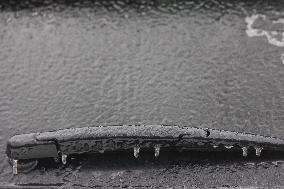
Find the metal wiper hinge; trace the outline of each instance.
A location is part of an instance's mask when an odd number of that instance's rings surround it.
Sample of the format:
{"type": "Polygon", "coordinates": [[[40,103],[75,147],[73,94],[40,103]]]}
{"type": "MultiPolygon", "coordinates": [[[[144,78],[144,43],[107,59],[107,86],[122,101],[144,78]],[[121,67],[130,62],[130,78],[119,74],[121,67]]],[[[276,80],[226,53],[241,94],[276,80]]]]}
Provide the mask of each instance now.
{"type": "Polygon", "coordinates": [[[8,142],[6,151],[8,156],[13,162],[13,171],[16,175],[19,161],[30,160],[35,160],[43,158],[60,158],[63,164],[67,164],[67,158],[69,155],[86,153],[102,153],[106,151],[126,150],[133,149],[133,154],[136,159],[139,155],[140,149],[153,149],[155,157],[159,156],[161,150],[168,150],[173,149],[188,150],[217,151],[225,150],[242,151],[243,156],[248,156],[248,150],[253,148],[257,156],[260,156],[263,149],[284,152],[284,140],[277,138],[245,133],[234,132],[221,130],[190,127],[154,125],[122,125],[120,126],[103,126],[65,129],[61,130],[48,132],[17,135],[12,137],[8,142]]]}

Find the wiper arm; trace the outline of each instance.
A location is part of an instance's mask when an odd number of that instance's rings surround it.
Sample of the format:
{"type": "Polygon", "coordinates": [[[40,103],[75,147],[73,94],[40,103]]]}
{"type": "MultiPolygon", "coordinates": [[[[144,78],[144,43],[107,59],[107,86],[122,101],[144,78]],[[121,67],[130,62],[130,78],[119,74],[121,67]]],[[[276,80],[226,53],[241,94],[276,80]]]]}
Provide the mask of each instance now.
{"type": "Polygon", "coordinates": [[[128,150],[132,148],[135,159],[139,156],[140,148],[153,150],[155,157],[159,156],[161,150],[169,150],[173,149],[184,150],[215,151],[221,151],[225,150],[236,151],[241,151],[242,155],[246,157],[251,149],[255,150],[256,156],[260,156],[263,149],[284,152],[284,140],[277,138],[245,133],[234,132],[221,130],[190,127],[155,125],[122,125],[120,126],[104,126],[94,127],[74,128],[48,132],[17,135],[12,137],[8,142],[6,151],[8,156],[13,161],[13,173],[17,175],[18,169],[18,162],[29,160],[36,160],[44,158],[60,158],[63,164],[66,164],[68,155],[87,153],[102,153],[106,151],[128,150]]]}

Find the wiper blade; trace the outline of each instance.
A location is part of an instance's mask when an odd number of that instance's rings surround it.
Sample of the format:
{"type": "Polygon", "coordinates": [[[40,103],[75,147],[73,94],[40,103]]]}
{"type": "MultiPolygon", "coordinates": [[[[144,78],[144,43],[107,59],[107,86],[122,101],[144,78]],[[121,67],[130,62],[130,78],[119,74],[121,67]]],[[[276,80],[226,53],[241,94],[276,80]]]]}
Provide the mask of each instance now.
{"type": "Polygon", "coordinates": [[[128,150],[133,149],[134,158],[137,158],[141,148],[155,151],[154,154],[157,158],[162,150],[169,150],[173,149],[184,150],[215,151],[229,150],[242,152],[242,156],[247,156],[249,151],[254,149],[257,156],[260,156],[263,149],[267,150],[284,152],[284,140],[277,138],[245,133],[234,132],[214,129],[209,129],[190,127],[155,125],[121,125],[119,126],[101,126],[95,127],[73,128],[49,132],[25,134],[13,136],[7,143],[7,155],[11,160],[13,164],[13,173],[17,175],[18,169],[18,162],[30,160],[36,160],[44,158],[60,158],[64,165],[67,161],[67,156],[76,154],[89,153],[102,153],[106,151],[128,150]]]}

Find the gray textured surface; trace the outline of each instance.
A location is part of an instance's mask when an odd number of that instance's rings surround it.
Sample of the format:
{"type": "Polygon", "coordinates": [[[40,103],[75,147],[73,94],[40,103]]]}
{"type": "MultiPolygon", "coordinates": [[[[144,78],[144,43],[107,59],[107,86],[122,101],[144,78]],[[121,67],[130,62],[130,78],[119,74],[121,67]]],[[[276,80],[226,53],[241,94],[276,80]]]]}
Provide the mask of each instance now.
{"type": "Polygon", "coordinates": [[[249,37],[246,32],[246,18],[256,14],[265,14],[270,19],[257,21],[254,26],[263,30],[283,32],[283,27],[272,22],[283,19],[283,1],[255,1],[185,1],[178,3],[172,1],[167,5],[160,4],[154,5],[143,3],[127,3],[126,1],[74,2],[73,5],[60,2],[51,2],[45,6],[33,7],[34,3],[22,1],[23,6],[11,11],[6,2],[1,2],[0,23],[0,151],[0,183],[13,184],[37,183],[46,184],[62,183],[66,187],[87,187],[112,186],[176,188],[188,187],[253,186],[275,187],[284,185],[284,169],[282,163],[258,162],[251,164],[241,161],[229,162],[229,158],[213,164],[205,157],[198,161],[188,162],[191,154],[183,155],[184,159],[176,162],[170,153],[169,160],[155,164],[145,160],[133,163],[123,156],[105,157],[105,160],[97,160],[98,164],[90,159],[82,161],[80,165],[71,165],[65,169],[41,168],[26,175],[12,176],[4,151],[7,139],[16,134],[51,130],[55,129],[103,124],[168,124],[189,125],[250,132],[281,137],[284,135],[283,119],[284,103],[284,68],[281,58],[284,48],[268,43],[266,36],[249,37]],[[112,158],[123,160],[111,163],[112,158]]]}

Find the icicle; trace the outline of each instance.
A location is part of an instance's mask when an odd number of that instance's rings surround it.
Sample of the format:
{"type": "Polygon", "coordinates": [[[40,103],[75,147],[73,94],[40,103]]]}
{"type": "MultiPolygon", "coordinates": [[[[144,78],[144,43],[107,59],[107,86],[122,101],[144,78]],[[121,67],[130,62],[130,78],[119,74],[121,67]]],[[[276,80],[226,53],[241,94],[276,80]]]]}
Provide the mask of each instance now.
{"type": "Polygon", "coordinates": [[[18,174],[18,160],[13,160],[13,174],[16,175],[18,174]]]}
{"type": "Polygon", "coordinates": [[[137,158],[138,158],[139,154],[140,148],[139,146],[135,146],[134,149],[134,157],[137,158]]]}
{"type": "Polygon", "coordinates": [[[158,144],[156,145],[155,145],[154,149],[155,147],[155,157],[158,157],[160,152],[160,145],[158,144]]]}
{"type": "Polygon", "coordinates": [[[220,146],[216,145],[213,145],[213,148],[218,148],[220,146]]]}
{"type": "Polygon", "coordinates": [[[99,153],[103,154],[105,151],[104,149],[100,150],[99,149],[99,153]]]}
{"type": "Polygon", "coordinates": [[[261,153],[263,149],[262,147],[255,147],[256,152],[256,156],[261,156],[261,153]]]}
{"type": "Polygon", "coordinates": [[[67,155],[63,154],[62,155],[62,163],[65,165],[67,162],[67,155]]]}
{"type": "Polygon", "coordinates": [[[226,149],[230,149],[234,147],[232,146],[225,146],[226,149]]]}
{"type": "Polygon", "coordinates": [[[247,157],[248,153],[248,148],[246,147],[242,147],[242,151],[243,157],[247,157]]]}

